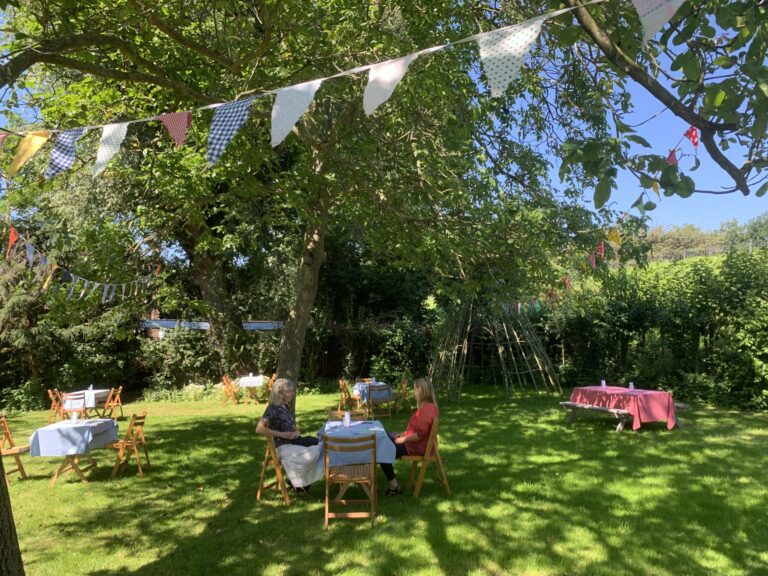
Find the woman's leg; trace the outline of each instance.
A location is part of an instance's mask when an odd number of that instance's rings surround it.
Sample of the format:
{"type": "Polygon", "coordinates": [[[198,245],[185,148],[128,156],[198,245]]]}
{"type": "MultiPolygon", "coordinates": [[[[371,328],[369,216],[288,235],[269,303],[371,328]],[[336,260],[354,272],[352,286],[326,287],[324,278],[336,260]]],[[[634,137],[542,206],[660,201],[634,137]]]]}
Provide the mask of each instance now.
{"type": "MultiPolygon", "coordinates": [[[[394,470],[393,464],[389,463],[378,463],[388,481],[389,486],[387,487],[391,490],[397,490],[399,486],[394,470]]],[[[387,433],[395,447],[395,458],[398,459],[407,454],[407,450],[404,444],[399,444],[395,443],[396,433],[387,433]]]]}

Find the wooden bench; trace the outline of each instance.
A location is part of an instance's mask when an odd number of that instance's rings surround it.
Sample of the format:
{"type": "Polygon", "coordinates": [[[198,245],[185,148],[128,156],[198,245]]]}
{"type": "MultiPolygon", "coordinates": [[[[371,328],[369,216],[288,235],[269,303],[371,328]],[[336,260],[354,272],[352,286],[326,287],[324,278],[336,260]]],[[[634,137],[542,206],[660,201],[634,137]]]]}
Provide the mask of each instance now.
{"type": "Polygon", "coordinates": [[[569,401],[560,402],[560,405],[567,409],[571,409],[571,414],[569,415],[568,422],[570,424],[574,421],[578,410],[585,410],[602,412],[612,414],[619,420],[616,430],[617,433],[622,431],[627,421],[631,417],[631,413],[628,410],[611,408],[578,403],[569,401]]]}

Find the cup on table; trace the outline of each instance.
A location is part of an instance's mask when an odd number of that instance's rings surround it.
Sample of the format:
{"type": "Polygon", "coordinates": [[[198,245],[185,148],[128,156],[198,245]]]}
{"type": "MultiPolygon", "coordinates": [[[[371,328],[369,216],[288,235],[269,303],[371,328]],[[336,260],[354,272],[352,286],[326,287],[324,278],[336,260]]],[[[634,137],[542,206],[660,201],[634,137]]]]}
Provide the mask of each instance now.
{"type": "Polygon", "coordinates": [[[631,380],[629,383],[629,389],[634,390],[635,387],[633,382],[631,380]]]}
{"type": "Polygon", "coordinates": [[[79,417],[79,415],[77,412],[73,412],[70,417],[71,420],[74,421],[78,421],[79,417]]]}
{"type": "Polygon", "coordinates": [[[351,423],[351,416],[349,411],[345,411],[343,418],[343,426],[346,427],[350,427],[351,423]]]}
{"type": "Polygon", "coordinates": [[[606,382],[603,378],[603,380],[601,380],[601,387],[606,387],[606,382]]]}

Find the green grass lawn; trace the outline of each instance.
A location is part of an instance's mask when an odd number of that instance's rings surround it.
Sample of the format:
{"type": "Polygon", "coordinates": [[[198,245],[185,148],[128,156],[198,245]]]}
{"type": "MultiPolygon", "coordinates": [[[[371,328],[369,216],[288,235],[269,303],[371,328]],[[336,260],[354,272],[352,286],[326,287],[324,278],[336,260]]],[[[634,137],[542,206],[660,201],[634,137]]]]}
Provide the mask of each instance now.
{"type": "MultiPolygon", "coordinates": [[[[570,427],[555,398],[519,400],[506,404],[491,395],[466,395],[460,406],[441,405],[441,449],[453,494],[449,499],[430,474],[419,499],[406,495],[380,499],[376,525],[364,520],[335,520],[323,531],[323,487],[285,507],[274,489],[260,504],[254,500],[265,442],[253,432],[264,406],[222,404],[217,401],[181,403],[143,403],[126,405],[125,412],[148,410],[146,432],[153,466],[139,479],[132,464],[113,481],[109,479],[115,451],[94,451],[99,467],[84,485],[70,474],[50,488],[49,480],[61,459],[24,457],[28,481],[12,480],[10,495],[28,576],[135,574],[147,575],[364,574],[688,575],[692,574],[745,575],[768,574],[768,465],[768,416],[710,409],[694,409],[679,415],[685,429],[669,431],[661,424],[644,426],[639,432],[614,433],[615,421],[600,415],[582,416],[570,427]]],[[[317,431],[336,396],[298,396],[298,422],[304,433],[317,431]]],[[[47,420],[45,411],[12,416],[9,421],[16,440],[21,443],[47,420]]],[[[403,429],[408,414],[383,421],[389,430],[403,429]]],[[[402,481],[406,475],[406,464],[395,466],[402,481]]],[[[128,419],[119,421],[122,435],[128,419]]]]}

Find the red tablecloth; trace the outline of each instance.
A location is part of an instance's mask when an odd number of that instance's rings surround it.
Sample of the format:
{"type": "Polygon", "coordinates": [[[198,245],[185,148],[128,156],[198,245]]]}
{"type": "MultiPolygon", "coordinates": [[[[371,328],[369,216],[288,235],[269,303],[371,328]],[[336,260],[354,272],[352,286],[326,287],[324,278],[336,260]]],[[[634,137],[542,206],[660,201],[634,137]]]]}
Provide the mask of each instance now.
{"type": "Polygon", "coordinates": [[[639,429],[643,423],[655,421],[666,421],[668,430],[674,428],[676,421],[675,405],[672,396],[669,392],[627,388],[611,386],[590,386],[574,388],[570,398],[571,402],[609,408],[629,410],[633,418],[633,430],[639,429]]]}

